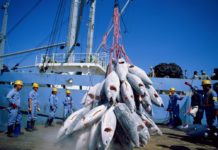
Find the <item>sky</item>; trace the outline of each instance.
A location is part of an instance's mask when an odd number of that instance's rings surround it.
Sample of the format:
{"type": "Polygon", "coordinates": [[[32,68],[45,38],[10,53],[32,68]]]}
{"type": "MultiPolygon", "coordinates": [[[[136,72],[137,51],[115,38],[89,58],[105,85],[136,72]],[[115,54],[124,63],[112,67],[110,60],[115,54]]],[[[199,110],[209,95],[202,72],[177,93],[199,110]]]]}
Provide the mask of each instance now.
{"type": "MultiPolygon", "coordinates": [[[[139,66],[148,71],[150,66],[154,66],[160,63],[175,63],[188,71],[188,76],[191,76],[194,70],[204,70],[209,74],[213,73],[213,68],[218,68],[218,0],[133,0],[123,15],[123,22],[121,22],[121,32],[124,46],[129,57],[134,64],[139,66]],[[125,30],[124,23],[126,27],[125,30]]],[[[36,47],[48,44],[48,39],[53,23],[59,0],[43,0],[36,9],[7,36],[7,41],[5,49],[5,53],[9,53],[17,51],[36,47]]],[[[104,34],[107,30],[112,20],[113,6],[113,0],[97,0],[94,40],[94,45],[93,50],[95,51],[101,41],[104,34]]],[[[11,0],[10,4],[8,24],[9,31],[17,22],[38,0],[11,0]]],[[[85,5],[83,18],[80,35],[78,41],[82,45],[74,51],[79,53],[86,51],[86,43],[88,16],[89,5],[85,5]]],[[[31,54],[7,58],[5,62],[11,67],[18,62],[25,66],[35,61],[35,57],[39,52],[31,54]]],[[[67,37],[68,17],[70,0],[66,0],[66,6],[63,24],[60,30],[60,36],[59,41],[66,41],[67,37]]],[[[120,0],[120,7],[124,5],[125,0],[120,0]]],[[[56,52],[62,53],[65,51],[57,49],[56,52]]],[[[3,14],[1,10],[0,17],[1,19],[3,14]]],[[[1,4],[5,0],[0,0],[1,4]]]]}

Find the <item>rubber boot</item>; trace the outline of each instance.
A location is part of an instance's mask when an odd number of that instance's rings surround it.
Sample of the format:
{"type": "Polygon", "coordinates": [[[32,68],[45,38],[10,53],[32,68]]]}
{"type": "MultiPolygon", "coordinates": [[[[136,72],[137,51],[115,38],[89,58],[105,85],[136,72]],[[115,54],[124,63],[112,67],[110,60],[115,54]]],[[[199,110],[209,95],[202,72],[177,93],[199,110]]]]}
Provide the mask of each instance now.
{"type": "Polygon", "coordinates": [[[52,125],[53,121],[53,117],[51,120],[50,118],[49,125],[50,126],[54,126],[52,125]]]}
{"type": "Polygon", "coordinates": [[[32,130],[31,122],[29,121],[27,121],[27,124],[26,131],[31,132],[32,130]]]}
{"type": "Polygon", "coordinates": [[[49,125],[50,119],[48,118],[45,124],[45,128],[47,128],[49,125]]]}
{"type": "Polygon", "coordinates": [[[16,124],[15,123],[14,134],[16,137],[20,135],[21,133],[21,128],[20,124],[16,124]]]}
{"type": "Polygon", "coordinates": [[[31,120],[31,126],[33,131],[34,131],[38,130],[35,128],[35,120],[31,120]]]}
{"type": "Polygon", "coordinates": [[[13,125],[9,125],[11,126],[8,126],[7,136],[10,137],[14,137],[13,130],[13,125]]]}

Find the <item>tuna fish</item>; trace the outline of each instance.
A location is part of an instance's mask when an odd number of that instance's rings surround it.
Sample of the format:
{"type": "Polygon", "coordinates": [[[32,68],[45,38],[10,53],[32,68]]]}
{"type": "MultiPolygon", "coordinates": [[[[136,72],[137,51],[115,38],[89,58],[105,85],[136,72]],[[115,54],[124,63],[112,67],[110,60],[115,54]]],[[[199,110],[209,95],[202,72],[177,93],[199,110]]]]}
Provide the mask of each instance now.
{"type": "Polygon", "coordinates": [[[109,146],[113,138],[115,132],[117,121],[116,117],[114,113],[114,106],[111,106],[110,109],[108,109],[102,118],[101,125],[101,136],[104,149],[107,149],[109,146]]]}
{"type": "Polygon", "coordinates": [[[101,105],[99,106],[94,108],[85,115],[82,118],[73,129],[73,133],[74,132],[78,130],[82,129],[86,127],[88,127],[99,120],[105,112],[107,108],[107,106],[105,105],[101,105]]]}
{"type": "Polygon", "coordinates": [[[101,122],[100,121],[94,124],[93,125],[91,129],[90,134],[89,141],[88,150],[93,150],[97,149],[97,144],[100,137],[99,138],[100,133],[101,129],[100,131],[101,127],[101,122]]]}
{"type": "Polygon", "coordinates": [[[135,145],[137,147],[139,147],[140,146],[139,141],[139,137],[137,129],[137,125],[135,121],[134,120],[133,116],[132,116],[130,111],[128,107],[124,104],[122,103],[118,103],[115,107],[114,111],[116,116],[119,123],[123,129],[125,133],[131,140],[135,145]]]}
{"type": "Polygon", "coordinates": [[[89,137],[91,128],[90,127],[88,128],[83,129],[85,130],[81,130],[76,134],[80,136],[74,136],[72,140],[75,140],[76,141],[74,146],[73,149],[76,150],[86,150],[88,149],[89,141],[89,137]]]}
{"type": "Polygon", "coordinates": [[[141,144],[145,145],[143,144],[147,144],[149,139],[150,139],[150,135],[148,131],[148,129],[145,125],[141,118],[134,112],[133,114],[132,112],[132,115],[134,119],[137,124],[137,130],[139,134],[140,140],[140,141],[144,142],[141,144]]]}
{"type": "Polygon", "coordinates": [[[116,73],[116,72],[113,71],[106,77],[104,86],[105,94],[108,100],[109,101],[113,101],[111,102],[115,103],[119,93],[120,93],[120,82],[119,78],[116,73]]]}
{"type": "Polygon", "coordinates": [[[136,92],[138,95],[144,95],[145,91],[145,89],[144,91],[145,87],[141,79],[137,76],[133,74],[129,73],[128,72],[127,77],[128,81],[132,87],[136,92]]]}
{"type": "Polygon", "coordinates": [[[83,104],[86,106],[89,105],[94,101],[95,101],[96,96],[96,92],[101,84],[99,83],[98,82],[95,86],[91,87],[90,88],[88,92],[87,91],[87,95],[86,93],[83,98],[82,103],[83,104]]]}
{"type": "Polygon", "coordinates": [[[129,72],[134,74],[138,76],[140,79],[141,77],[141,79],[144,83],[144,84],[148,85],[152,85],[153,84],[149,77],[147,75],[145,71],[138,67],[134,65],[129,65],[129,69],[128,67],[129,72]]]}
{"type": "Polygon", "coordinates": [[[121,82],[122,82],[126,80],[126,77],[128,72],[128,68],[127,64],[123,58],[119,58],[121,59],[118,59],[118,61],[116,65],[116,72],[121,82]]]}
{"type": "Polygon", "coordinates": [[[151,100],[153,103],[154,104],[159,107],[164,107],[163,101],[159,94],[157,92],[154,88],[153,86],[148,86],[147,90],[148,88],[148,92],[151,98],[151,100]]]}
{"type": "Polygon", "coordinates": [[[73,113],[68,117],[64,123],[64,124],[60,129],[57,136],[57,139],[60,140],[66,137],[67,134],[68,136],[71,132],[71,129],[77,124],[84,115],[86,113],[90,110],[90,107],[83,107],[83,108],[73,113]]]}
{"type": "Polygon", "coordinates": [[[162,135],[163,133],[162,132],[159,128],[150,117],[149,114],[148,114],[145,112],[143,112],[140,117],[141,117],[141,118],[144,122],[147,127],[148,127],[148,132],[149,130],[150,135],[162,135]]]}
{"type": "Polygon", "coordinates": [[[133,112],[137,109],[136,108],[134,97],[134,94],[130,84],[129,85],[128,81],[124,81],[121,85],[121,94],[123,102],[127,105],[131,112],[133,112]]]}

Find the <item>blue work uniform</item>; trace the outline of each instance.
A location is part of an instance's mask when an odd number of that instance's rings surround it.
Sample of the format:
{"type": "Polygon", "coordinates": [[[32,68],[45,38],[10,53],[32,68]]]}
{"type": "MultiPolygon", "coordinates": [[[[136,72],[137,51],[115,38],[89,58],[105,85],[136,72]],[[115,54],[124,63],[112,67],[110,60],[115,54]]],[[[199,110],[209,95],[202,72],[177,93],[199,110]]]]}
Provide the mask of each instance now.
{"type": "Polygon", "coordinates": [[[204,93],[203,100],[203,105],[205,110],[207,123],[208,127],[213,127],[214,121],[215,123],[216,113],[216,108],[217,96],[216,92],[211,89],[205,94],[204,93]]]}
{"type": "Polygon", "coordinates": [[[16,124],[20,124],[22,119],[22,115],[20,111],[20,100],[21,102],[20,94],[14,87],[7,95],[7,97],[6,97],[9,103],[8,112],[9,110],[8,122],[8,126],[14,125],[16,122],[16,124]]]}
{"type": "Polygon", "coordinates": [[[58,106],[57,107],[58,98],[55,94],[51,94],[49,98],[49,106],[50,104],[49,111],[49,119],[54,119],[55,118],[55,114],[57,110],[58,106]]]}
{"type": "Polygon", "coordinates": [[[32,90],[29,94],[28,103],[30,108],[31,106],[32,110],[30,111],[28,111],[28,121],[35,120],[37,119],[37,108],[39,108],[39,96],[38,92],[37,92],[34,90],[32,90]],[[32,101],[31,105],[30,107],[29,99],[33,100],[32,101]]]}
{"type": "Polygon", "coordinates": [[[170,124],[172,125],[176,125],[179,119],[179,122],[181,122],[181,120],[179,116],[179,104],[177,104],[177,101],[181,99],[178,95],[179,94],[174,93],[174,94],[168,97],[170,98],[169,102],[167,110],[168,108],[170,115],[170,124]]]}
{"type": "Polygon", "coordinates": [[[194,120],[193,124],[201,124],[201,119],[202,121],[204,111],[203,108],[203,104],[202,95],[201,91],[196,91],[198,90],[194,91],[194,93],[191,98],[191,107],[199,106],[198,107],[198,113],[197,111],[195,118],[194,116],[194,120]]]}
{"type": "Polygon", "coordinates": [[[72,112],[73,106],[73,101],[71,96],[66,96],[63,102],[64,108],[64,116],[65,120],[72,112]]]}

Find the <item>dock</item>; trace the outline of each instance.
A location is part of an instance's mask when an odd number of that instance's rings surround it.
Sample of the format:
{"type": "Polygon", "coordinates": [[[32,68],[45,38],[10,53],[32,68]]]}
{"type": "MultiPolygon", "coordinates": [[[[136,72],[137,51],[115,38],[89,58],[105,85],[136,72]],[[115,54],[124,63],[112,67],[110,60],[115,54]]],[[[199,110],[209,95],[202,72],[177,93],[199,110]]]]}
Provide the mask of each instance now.
{"type": "MultiPolygon", "coordinates": [[[[22,135],[18,137],[12,138],[8,138],[6,134],[4,132],[0,133],[0,150],[63,150],[67,149],[66,150],[70,149],[73,150],[73,147],[69,145],[65,147],[59,147],[61,146],[55,144],[55,138],[60,127],[61,126],[57,124],[53,127],[44,128],[44,126],[40,125],[37,126],[38,131],[30,132],[26,132],[23,128],[24,135],[22,135]]],[[[218,149],[218,142],[215,143],[215,142],[208,139],[198,138],[192,138],[187,136],[184,132],[174,129],[170,129],[166,126],[160,126],[163,132],[163,136],[152,136],[152,137],[148,144],[143,148],[137,149],[137,148],[134,150],[159,150],[157,149],[164,150],[213,150],[218,149]]]]}

